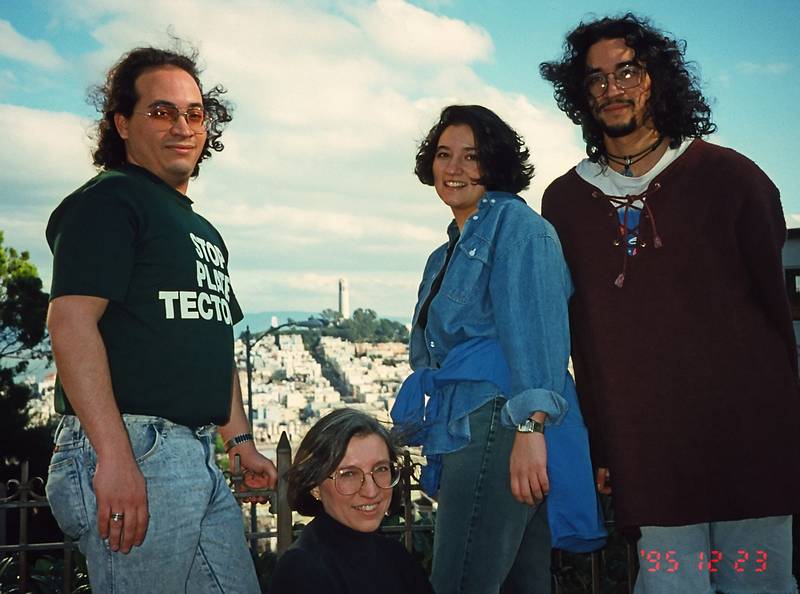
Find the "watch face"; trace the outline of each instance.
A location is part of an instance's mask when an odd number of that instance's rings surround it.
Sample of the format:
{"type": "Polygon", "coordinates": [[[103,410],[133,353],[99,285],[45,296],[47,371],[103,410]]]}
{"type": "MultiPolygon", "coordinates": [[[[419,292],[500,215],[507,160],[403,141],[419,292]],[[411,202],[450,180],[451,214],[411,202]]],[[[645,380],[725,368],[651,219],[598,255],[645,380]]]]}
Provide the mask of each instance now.
{"type": "Polygon", "coordinates": [[[520,432],[531,433],[535,432],[542,433],[544,432],[544,427],[542,423],[529,419],[517,426],[517,430],[520,432]]]}

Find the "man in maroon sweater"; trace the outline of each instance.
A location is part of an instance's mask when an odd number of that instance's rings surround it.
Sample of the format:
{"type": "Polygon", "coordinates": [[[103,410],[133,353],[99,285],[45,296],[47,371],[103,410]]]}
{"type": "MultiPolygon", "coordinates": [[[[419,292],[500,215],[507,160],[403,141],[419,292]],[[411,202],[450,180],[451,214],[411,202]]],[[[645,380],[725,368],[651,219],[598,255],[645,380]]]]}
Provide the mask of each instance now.
{"type": "Polygon", "coordinates": [[[579,394],[591,437],[599,491],[610,494],[612,475],[617,525],[639,536],[640,573],[636,585],[637,594],[739,592],[797,593],[791,570],[791,514],[800,512],[800,399],[798,395],[796,347],[781,263],[785,226],[777,188],[753,162],[734,151],[707,143],[699,138],[714,131],[709,107],[683,57],[684,44],[669,38],[642,19],[629,15],[582,24],[567,36],[563,60],[541,64],[541,74],[554,84],[557,103],[583,131],[589,157],[552,183],[543,195],[543,214],[557,228],[576,287],[571,306],[574,366],[579,394]]]}

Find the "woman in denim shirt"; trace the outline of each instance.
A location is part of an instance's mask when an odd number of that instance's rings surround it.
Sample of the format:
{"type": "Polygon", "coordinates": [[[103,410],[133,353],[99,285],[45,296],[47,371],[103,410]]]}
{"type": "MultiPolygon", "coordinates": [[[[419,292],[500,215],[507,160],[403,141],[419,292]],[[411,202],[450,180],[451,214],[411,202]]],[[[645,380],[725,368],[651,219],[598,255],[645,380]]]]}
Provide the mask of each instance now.
{"type": "Polygon", "coordinates": [[[414,373],[403,386],[391,414],[400,427],[415,431],[411,441],[422,444],[429,461],[422,478],[424,490],[438,498],[432,580],[437,594],[462,593],[541,593],[550,592],[550,540],[545,499],[550,489],[544,427],[559,423],[566,412],[565,389],[574,391],[567,369],[570,348],[567,303],[573,289],[555,230],[516,194],[528,187],[534,170],[521,137],[494,113],[482,106],[452,106],[445,108],[417,152],[415,173],[423,184],[432,185],[443,202],[452,210],[454,218],[447,230],[449,241],[432,252],[424,271],[414,315],[409,355],[414,373]],[[424,405],[423,393],[431,397],[424,405]]]}

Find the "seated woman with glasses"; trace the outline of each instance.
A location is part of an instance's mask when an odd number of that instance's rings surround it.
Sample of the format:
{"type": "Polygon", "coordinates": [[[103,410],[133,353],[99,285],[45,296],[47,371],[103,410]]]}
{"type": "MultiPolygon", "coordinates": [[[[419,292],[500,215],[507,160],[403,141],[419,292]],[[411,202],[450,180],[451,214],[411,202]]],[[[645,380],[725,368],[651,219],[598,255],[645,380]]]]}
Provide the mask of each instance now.
{"type": "Polygon", "coordinates": [[[356,410],[344,408],[332,412],[318,421],[302,440],[295,457],[295,461],[286,474],[290,507],[301,514],[314,517],[297,540],[280,558],[273,574],[270,594],[361,594],[378,591],[384,594],[434,594],[423,570],[398,541],[381,535],[376,532],[389,509],[394,489],[400,478],[397,447],[389,433],[375,418],[356,410]]]}

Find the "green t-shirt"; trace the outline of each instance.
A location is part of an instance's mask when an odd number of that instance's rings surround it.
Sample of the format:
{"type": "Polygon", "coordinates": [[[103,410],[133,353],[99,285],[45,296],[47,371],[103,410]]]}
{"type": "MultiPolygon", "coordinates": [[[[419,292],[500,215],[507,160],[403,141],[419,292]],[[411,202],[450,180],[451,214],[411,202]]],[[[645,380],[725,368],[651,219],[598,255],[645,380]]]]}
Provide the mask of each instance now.
{"type": "MultiPolygon", "coordinates": [[[[63,200],[52,214],[45,233],[54,257],[51,299],[67,295],[97,296],[110,300],[99,326],[108,356],[114,394],[121,412],[161,416],[186,426],[227,423],[230,411],[233,362],[233,326],[243,315],[230,285],[227,269],[228,253],[221,236],[211,224],[192,210],[191,200],[143,168],[127,164],[118,169],[101,173],[63,200]]],[[[66,395],[57,387],[56,410],[63,413],[73,413],[66,395]]]]}

